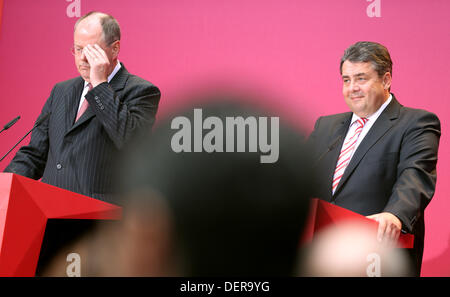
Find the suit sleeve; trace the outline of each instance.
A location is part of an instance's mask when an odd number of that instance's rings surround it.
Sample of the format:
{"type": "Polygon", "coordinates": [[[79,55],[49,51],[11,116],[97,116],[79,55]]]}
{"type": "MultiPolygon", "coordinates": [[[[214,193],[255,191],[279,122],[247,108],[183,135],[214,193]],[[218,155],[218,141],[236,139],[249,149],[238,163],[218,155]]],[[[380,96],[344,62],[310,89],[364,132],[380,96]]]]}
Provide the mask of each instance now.
{"type": "Polygon", "coordinates": [[[122,149],[124,146],[136,133],[144,128],[150,128],[154,123],[160,97],[160,92],[157,87],[139,78],[135,78],[133,82],[127,81],[131,84],[125,88],[124,93],[123,100],[119,100],[118,96],[109,84],[105,82],[97,86],[87,93],[85,97],[88,101],[91,107],[93,107],[97,117],[117,149],[122,149]]]}
{"type": "Polygon", "coordinates": [[[324,189],[326,186],[326,181],[322,178],[320,174],[318,174],[319,170],[317,168],[318,162],[320,161],[319,150],[317,142],[317,137],[319,129],[320,124],[322,117],[319,117],[316,121],[313,130],[309,136],[307,140],[307,150],[311,153],[312,159],[311,161],[312,167],[317,174],[313,180],[312,178],[312,187],[313,191],[312,196],[315,197],[321,197],[321,189],[324,189]]]}
{"type": "MultiPolygon", "coordinates": [[[[42,123],[33,130],[29,144],[20,148],[11,162],[5,169],[4,172],[8,172],[17,174],[34,179],[39,179],[42,177],[48,157],[49,143],[48,129],[50,116],[46,118],[42,123]]],[[[39,119],[47,114],[51,111],[52,100],[56,85],[52,91],[50,96],[46,102],[38,118],[39,119]]]]}
{"type": "Polygon", "coordinates": [[[318,128],[319,128],[321,117],[320,117],[316,120],[313,131],[311,133],[308,138],[307,142],[308,146],[313,152],[316,145],[316,136],[318,128]]]}
{"type": "Polygon", "coordinates": [[[411,233],[414,233],[414,225],[418,218],[423,215],[424,210],[434,195],[436,183],[436,169],[438,150],[440,135],[440,122],[436,115],[426,112],[412,120],[404,135],[397,168],[397,180],[393,188],[392,194],[384,210],[394,214],[402,221],[403,229],[411,233]]]}

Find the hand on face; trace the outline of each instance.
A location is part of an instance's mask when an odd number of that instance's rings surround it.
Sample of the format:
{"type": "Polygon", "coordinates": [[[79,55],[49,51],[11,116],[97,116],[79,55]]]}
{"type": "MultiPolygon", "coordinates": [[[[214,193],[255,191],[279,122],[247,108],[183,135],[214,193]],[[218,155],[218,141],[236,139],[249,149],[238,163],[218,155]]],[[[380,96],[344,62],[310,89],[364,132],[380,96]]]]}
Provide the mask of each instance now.
{"type": "Polygon", "coordinates": [[[95,87],[100,84],[107,81],[109,69],[110,69],[110,62],[104,50],[97,44],[89,44],[83,48],[83,54],[88,62],[90,66],[90,76],[89,74],[90,82],[94,88],[95,87]]]}

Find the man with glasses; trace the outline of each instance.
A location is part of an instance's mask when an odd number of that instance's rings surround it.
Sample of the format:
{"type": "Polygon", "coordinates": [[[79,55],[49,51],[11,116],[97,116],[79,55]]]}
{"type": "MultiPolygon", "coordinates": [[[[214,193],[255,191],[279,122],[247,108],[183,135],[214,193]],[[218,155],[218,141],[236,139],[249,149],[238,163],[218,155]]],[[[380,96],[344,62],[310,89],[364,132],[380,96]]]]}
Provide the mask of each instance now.
{"type": "Polygon", "coordinates": [[[154,122],[160,98],[160,90],[149,82],[129,73],[118,59],[120,48],[120,28],[118,22],[110,15],[98,12],[90,12],[82,17],[76,22],[74,30],[74,45],[72,49],[76,66],[81,76],[56,84],[43,108],[39,118],[49,115],[33,132],[29,145],[22,147],[5,170],[35,179],[42,178],[43,182],[109,202],[114,202],[113,196],[114,190],[113,184],[114,161],[129,141],[139,133],[148,131],[154,122]]]}

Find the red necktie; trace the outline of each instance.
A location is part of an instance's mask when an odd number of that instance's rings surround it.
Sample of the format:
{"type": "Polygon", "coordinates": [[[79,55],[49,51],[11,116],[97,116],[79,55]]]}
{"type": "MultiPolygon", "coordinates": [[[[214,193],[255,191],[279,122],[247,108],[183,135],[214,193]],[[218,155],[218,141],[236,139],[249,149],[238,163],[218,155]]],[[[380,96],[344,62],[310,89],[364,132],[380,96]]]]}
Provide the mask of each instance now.
{"type": "Polygon", "coordinates": [[[356,145],[359,136],[364,126],[368,119],[364,118],[360,118],[352,125],[351,129],[354,129],[353,134],[343,145],[339,156],[333,178],[332,187],[332,193],[334,193],[343,175],[346,168],[350,162],[351,157],[356,145]]]}
{"type": "MultiPolygon", "coordinates": [[[[83,97],[84,100],[77,114],[75,122],[79,121],[78,120],[87,109],[89,105],[88,101],[83,97]]],[[[89,91],[92,90],[92,85],[89,83],[88,85],[89,91]]]]}

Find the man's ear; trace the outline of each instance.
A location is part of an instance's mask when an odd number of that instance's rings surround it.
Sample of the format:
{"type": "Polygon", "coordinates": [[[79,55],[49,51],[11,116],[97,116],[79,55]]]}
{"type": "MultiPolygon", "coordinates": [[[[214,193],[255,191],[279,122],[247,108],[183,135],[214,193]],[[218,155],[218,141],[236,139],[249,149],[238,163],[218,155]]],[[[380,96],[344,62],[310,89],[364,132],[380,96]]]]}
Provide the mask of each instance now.
{"type": "Polygon", "coordinates": [[[117,57],[120,51],[120,40],[115,41],[112,45],[112,49],[114,56],[114,58],[118,58],[117,57]]]}
{"type": "Polygon", "coordinates": [[[383,77],[383,85],[385,90],[389,90],[391,86],[392,77],[390,72],[386,72],[383,77]]]}

